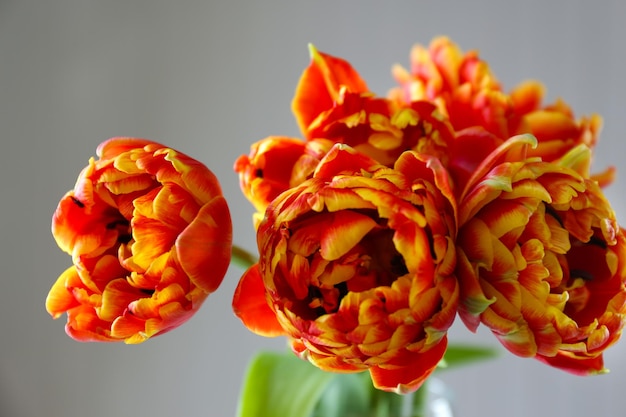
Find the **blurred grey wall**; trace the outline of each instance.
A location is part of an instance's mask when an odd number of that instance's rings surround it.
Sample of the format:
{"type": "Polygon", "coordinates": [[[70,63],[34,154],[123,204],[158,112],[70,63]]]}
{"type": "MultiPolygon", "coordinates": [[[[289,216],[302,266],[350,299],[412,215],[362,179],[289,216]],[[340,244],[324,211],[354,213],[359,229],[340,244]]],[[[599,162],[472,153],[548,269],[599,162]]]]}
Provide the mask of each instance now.
{"type": "MultiPolygon", "coordinates": [[[[626,2],[577,0],[477,1],[416,0],[380,1],[194,1],[0,0],[0,187],[1,195],[0,286],[0,416],[9,417],[208,416],[233,416],[245,365],[256,349],[284,349],[285,340],[260,338],[248,332],[230,312],[230,299],[241,270],[231,268],[221,288],[209,298],[200,312],[182,328],[138,346],[118,344],[83,344],[72,341],[63,332],[64,318],[54,322],[43,309],[47,290],[71,261],[56,247],[50,233],[50,217],[61,195],[73,186],[76,176],[102,140],[119,135],[146,137],[170,145],[206,163],[220,178],[234,216],[236,243],[254,250],[250,206],[240,194],[232,163],[252,142],[271,134],[299,135],[289,105],[297,80],[308,63],[307,43],[313,42],[320,50],[349,59],[374,91],[382,95],[394,84],[389,72],[393,62],[408,64],[409,48],[416,42],[427,44],[434,35],[447,34],[465,49],[478,49],[507,89],[526,78],[538,78],[547,86],[549,98],[563,97],[579,115],[597,112],[606,119],[597,153],[596,170],[612,164],[622,168],[617,181],[607,192],[621,220],[626,218],[625,178],[626,69],[626,2]]],[[[575,378],[532,361],[505,355],[491,362],[440,375],[455,393],[459,416],[622,416],[626,381],[626,341],[606,353],[610,375],[590,378],[575,378]]],[[[496,344],[489,334],[472,335],[459,325],[454,327],[451,339],[496,344]]]]}

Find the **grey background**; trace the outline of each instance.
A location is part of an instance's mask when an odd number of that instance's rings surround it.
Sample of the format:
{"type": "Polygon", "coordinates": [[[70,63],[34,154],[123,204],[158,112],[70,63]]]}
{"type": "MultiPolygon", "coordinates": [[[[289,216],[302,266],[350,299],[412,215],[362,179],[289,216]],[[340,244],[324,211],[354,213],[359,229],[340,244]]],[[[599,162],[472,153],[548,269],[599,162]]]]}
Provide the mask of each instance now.
{"type": "MultiPolygon", "coordinates": [[[[135,347],[121,344],[82,344],[70,340],[63,331],[64,319],[53,321],[44,310],[45,295],[57,276],[70,264],[70,258],[56,247],[50,233],[50,217],[58,201],[102,140],[119,135],[146,137],[170,145],[206,163],[220,178],[234,216],[236,243],[254,250],[250,205],[241,197],[232,165],[238,155],[248,152],[249,144],[270,134],[299,135],[289,107],[297,80],[308,62],[307,43],[313,42],[320,50],[349,59],[376,93],[383,94],[394,84],[389,72],[392,62],[408,64],[408,52],[413,43],[428,43],[433,36],[447,34],[465,49],[479,49],[507,90],[525,78],[538,78],[548,87],[548,98],[563,97],[579,115],[599,112],[606,120],[595,163],[597,171],[610,163],[622,167],[616,183],[606,191],[621,220],[626,216],[624,192],[626,109],[625,2],[617,1],[376,1],[190,1],[0,0],[0,189],[1,193],[0,288],[0,417],[53,416],[233,416],[246,362],[258,348],[284,349],[283,339],[265,339],[251,334],[231,315],[230,299],[241,270],[231,268],[223,285],[192,320],[176,331],[135,347]]],[[[577,378],[507,353],[492,362],[440,374],[455,395],[459,416],[622,416],[626,381],[626,341],[607,351],[606,362],[612,373],[601,377],[577,378]]],[[[481,331],[477,337],[455,324],[450,338],[494,345],[493,337],[481,331]]]]}

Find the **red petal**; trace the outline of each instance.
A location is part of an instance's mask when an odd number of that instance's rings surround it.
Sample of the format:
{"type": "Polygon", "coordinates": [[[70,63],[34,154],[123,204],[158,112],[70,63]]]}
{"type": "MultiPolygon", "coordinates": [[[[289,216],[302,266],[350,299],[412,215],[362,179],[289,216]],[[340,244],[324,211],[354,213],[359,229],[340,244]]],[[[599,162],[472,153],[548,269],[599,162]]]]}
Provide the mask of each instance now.
{"type": "Polygon", "coordinates": [[[374,367],[370,368],[370,372],[373,383],[375,387],[382,390],[401,394],[416,391],[434,370],[446,351],[447,345],[447,339],[445,336],[439,343],[425,352],[421,353],[415,353],[405,350],[393,361],[403,366],[384,367],[374,367]]]}
{"type": "Polygon", "coordinates": [[[253,332],[262,336],[269,337],[274,337],[286,334],[278,321],[274,312],[270,307],[267,301],[265,287],[258,268],[258,264],[255,264],[246,271],[240,280],[234,294],[232,304],[233,310],[236,316],[240,318],[246,327],[253,332]]]}
{"type": "Polygon", "coordinates": [[[306,132],[310,124],[320,113],[331,108],[338,97],[340,87],[345,86],[350,92],[359,93],[368,91],[366,83],[347,61],[319,52],[312,45],[310,48],[311,62],[300,78],[292,103],[292,108],[301,131],[306,132]]]}
{"type": "Polygon", "coordinates": [[[604,367],[602,354],[596,357],[576,357],[575,355],[565,352],[561,352],[553,357],[548,357],[537,355],[536,358],[541,362],[576,375],[589,375],[606,373],[607,371],[604,367]]]}
{"type": "Polygon", "coordinates": [[[358,173],[364,170],[370,171],[379,163],[375,160],[357,151],[348,145],[340,144],[335,144],[330,150],[322,159],[318,165],[314,173],[315,178],[329,179],[341,173],[348,174],[358,173]]]}

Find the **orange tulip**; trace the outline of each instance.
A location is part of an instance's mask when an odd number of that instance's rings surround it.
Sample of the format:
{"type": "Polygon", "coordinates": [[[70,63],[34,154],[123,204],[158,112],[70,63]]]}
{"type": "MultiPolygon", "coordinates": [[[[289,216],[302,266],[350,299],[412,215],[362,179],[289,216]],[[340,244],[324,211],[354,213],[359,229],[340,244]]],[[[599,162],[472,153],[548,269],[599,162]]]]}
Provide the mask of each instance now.
{"type": "Polygon", "coordinates": [[[448,121],[431,102],[422,101],[399,105],[385,98],[376,97],[368,91],[365,83],[347,61],[322,53],[311,47],[311,63],[302,74],[293,99],[292,108],[306,140],[279,136],[271,136],[252,144],[249,155],[241,155],[234,164],[234,169],[239,175],[242,192],[257,210],[253,218],[256,227],[261,220],[268,204],[282,192],[297,185],[311,177],[317,165],[335,143],[345,144],[384,165],[391,167],[404,151],[411,150],[436,157],[446,164],[449,158],[449,145],[453,140],[454,133],[448,121]]]}
{"type": "Polygon", "coordinates": [[[318,166],[312,178],[278,196],[269,206],[257,232],[260,262],[244,273],[233,299],[233,309],[250,330],[265,336],[287,335],[294,351],[323,370],[338,372],[353,372],[369,370],[376,387],[389,391],[406,392],[416,390],[435,368],[447,346],[447,331],[455,318],[459,291],[455,275],[455,205],[446,172],[436,158],[410,151],[402,154],[393,168],[388,168],[344,145],[335,145],[318,166]]]}
{"type": "Polygon", "coordinates": [[[61,199],[52,219],[52,232],[60,248],[72,255],[74,265],[61,274],[46,299],[46,309],[55,319],[67,312],[66,334],[79,341],[124,341],[128,343],[139,343],[153,336],[167,332],[188,320],[199,308],[208,295],[220,285],[230,262],[232,227],[229,211],[216,177],[202,164],[177,151],[144,139],[114,138],[100,144],[97,150],[98,160],[90,159],[89,164],[81,173],[74,188],[61,199]]]}
{"type": "Polygon", "coordinates": [[[591,151],[581,144],[556,162],[546,162],[536,158],[525,158],[523,150],[537,145],[533,136],[519,136],[509,140],[484,161],[467,183],[459,201],[459,236],[457,242],[458,265],[457,272],[461,287],[460,317],[471,330],[475,330],[481,323],[489,328],[508,350],[519,356],[536,358],[553,366],[575,373],[584,374],[604,372],[603,351],[619,339],[626,319],[626,240],[616,221],[614,213],[596,182],[579,174],[580,166],[587,166],[591,151]]]}

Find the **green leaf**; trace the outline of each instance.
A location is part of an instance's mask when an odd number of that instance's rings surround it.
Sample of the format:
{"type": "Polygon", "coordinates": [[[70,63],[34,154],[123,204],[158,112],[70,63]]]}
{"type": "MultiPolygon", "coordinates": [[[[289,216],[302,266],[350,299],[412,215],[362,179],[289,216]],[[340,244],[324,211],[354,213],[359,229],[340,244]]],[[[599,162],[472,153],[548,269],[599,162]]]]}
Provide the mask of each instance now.
{"type": "Polygon", "coordinates": [[[333,378],[334,374],[321,371],[309,363],[296,357],[293,353],[285,354],[270,352],[261,352],[254,357],[249,365],[240,396],[237,413],[237,417],[310,417],[319,399],[329,383],[333,378]]]}
{"type": "Polygon", "coordinates": [[[465,345],[449,345],[442,360],[438,365],[438,369],[449,369],[468,364],[493,358],[497,356],[499,351],[496,349],[490,347],[465,345]]]}

